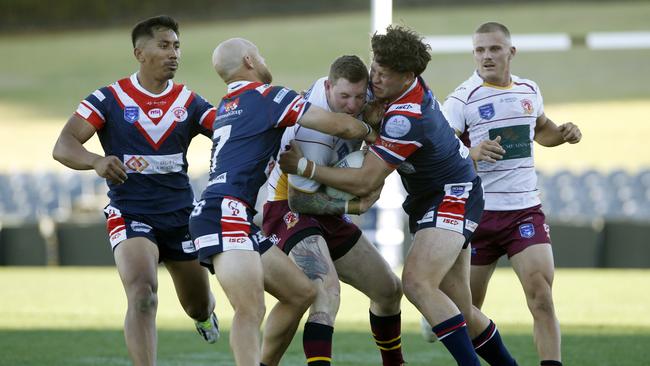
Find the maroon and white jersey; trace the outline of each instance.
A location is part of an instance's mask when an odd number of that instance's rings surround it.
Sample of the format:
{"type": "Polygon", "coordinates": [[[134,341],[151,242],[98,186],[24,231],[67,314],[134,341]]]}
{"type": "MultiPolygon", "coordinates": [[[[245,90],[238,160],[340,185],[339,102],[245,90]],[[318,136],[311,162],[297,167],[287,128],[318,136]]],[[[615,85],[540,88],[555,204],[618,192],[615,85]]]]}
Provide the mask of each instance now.
{"type": "Polygon", "coordinates": [[[505,88],[486,83],[476,72],[448,96],[443,106],[445,116],[452,127],[461,133],[461,139],[471,148],[486,140],[501,136],[501,144],[506,152],[502,159],[494,163],[480,161],[477,165],[477,171],[483,182],[485,197],[485,210],[515,210],[540,205],[534,162],[533,140],[537,117],[543,114],[543,101],[541,93],[535,82],[512,75],[511,84],[505,88]]]}

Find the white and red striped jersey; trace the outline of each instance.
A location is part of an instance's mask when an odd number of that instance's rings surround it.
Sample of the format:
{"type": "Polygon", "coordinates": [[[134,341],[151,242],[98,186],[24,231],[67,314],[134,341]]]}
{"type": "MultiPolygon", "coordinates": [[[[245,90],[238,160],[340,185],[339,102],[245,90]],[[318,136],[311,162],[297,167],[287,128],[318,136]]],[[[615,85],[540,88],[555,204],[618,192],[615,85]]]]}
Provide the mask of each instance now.
{"type": "Polygon", "coordinates": [[[535,82],[512,75],[511,84],[505,88],[486,83],[475,71],[473,75],[448,96],[443,106],[443,111],[451,126],[461,133],[461,138],[468,147],[473,147],[485,140],[501,136],[501,144],[506,152],[502,159],[494,163],[478,162],[477,171],[483,182],[485,192],[485,210],[514,210],[531,207],[540,204],[534,162],[533,138],[537,118],[543,114],[543,100],[539,88],[535,82]]]}

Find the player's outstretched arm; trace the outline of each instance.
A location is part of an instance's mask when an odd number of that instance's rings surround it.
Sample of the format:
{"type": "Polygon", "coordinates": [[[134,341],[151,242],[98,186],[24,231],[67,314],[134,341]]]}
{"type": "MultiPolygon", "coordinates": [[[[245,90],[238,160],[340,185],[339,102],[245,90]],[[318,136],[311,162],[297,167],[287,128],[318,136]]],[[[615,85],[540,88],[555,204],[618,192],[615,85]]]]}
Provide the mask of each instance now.
{"type": "Polygon", "coordinates": [[[544,114],[543,114],[537,118],[536,123],[534,140],[543,146],[550,147],[556,146],[566,142],[573,144],[578,143],[581,139],[582,136],[578,126],[570,122],[558,126],[544,114]]]}
{"type": "Polygon", "coordinates": [[[364,197],[368,196],[381,187],[385,178],[394,170],[373,153],[366,154],[363,164],[360,168],[337,168],[322,166],[318,166],[311,161],[304,158],[300,149],[296,143],[292,140],[290,149],[280,154],[280,159],[279,161],[282,171],[288,174],[297,174],[317,181],[328,186],[342,190],[359,197],[364,197]]]}
{"type": "Polygon", "coordinates": [[[369,125],[346,114],[329,112],[316,106],[312,105],[303,115],[298,122],[302,126],[322,132],[326,134],[340,137],[346,139],[363,139],[369,142],[374,142],[377,137],[376,133],[369,125]]]}
{"type": "Polygon", "coordinates": [[[100,176],[111,180],[115,182],[122,183],[127,179],[127,175],[123,165],[117,157],[113,156],[104,157],[89,151],[82,145],[92,137],[96,130],[94,126],[74,114],[68,121],[62,130],[55,144],[52,155],[54,159],[66,166],[78,170],[87,170],[94,169],[100,176]]]}

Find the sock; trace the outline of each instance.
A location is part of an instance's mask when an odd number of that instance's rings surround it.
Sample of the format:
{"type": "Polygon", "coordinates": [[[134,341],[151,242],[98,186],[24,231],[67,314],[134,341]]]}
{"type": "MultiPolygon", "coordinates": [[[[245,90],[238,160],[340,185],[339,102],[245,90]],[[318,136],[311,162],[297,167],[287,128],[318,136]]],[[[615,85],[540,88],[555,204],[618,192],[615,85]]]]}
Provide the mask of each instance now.
{"type": "Polygon", "coordinates": [[[369,311],[371,330],[377,346],[380,350],[383,366],[398,366],[404,363],[401,344],[401,313],[387,316],[378,316],[369,311]]]}
{"type": "Polygon", "coordinates": [[[465,320],[461,313],[431,328],[436,335],[441,342],[442,342],[454,358],[459,366],[481,366],[477,355],[470,339],[467,329],[465,320]]]}
{"type": "Polygon", "coordinates": [[[329,366],[331,362],[333,327],[321,324],[311,322],[307,322],[304,327],[303,340],[303,347],[308,366],[329,366]]]}
{"type": "Polygon", "coordinates": [[[562,366],[562,362],[553,360],[543,360],[540,362],[540,366],[562,366]]]}
{"type": "Polygon", "coordinates": [[[490,320],[488,327],[478,336],[472,341],[477,354],[491,365],[496,366],[517,366],[516,362],[511,356],[502,340],[495,324],[490,320]]]}

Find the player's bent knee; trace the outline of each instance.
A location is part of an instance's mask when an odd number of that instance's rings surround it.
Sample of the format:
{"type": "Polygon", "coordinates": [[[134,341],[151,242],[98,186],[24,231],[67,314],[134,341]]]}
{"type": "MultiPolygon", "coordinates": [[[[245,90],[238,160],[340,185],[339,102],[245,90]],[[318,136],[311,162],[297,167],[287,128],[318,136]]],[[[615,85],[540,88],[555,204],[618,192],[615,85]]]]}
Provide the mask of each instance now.
{"type": "Polygon", "coordinates": [[[191,318],[197,320],[205,320],[211,315],[210,302],[208,301],[194,301],[190,303],[182,306],[186,314],[191,318]]]}

